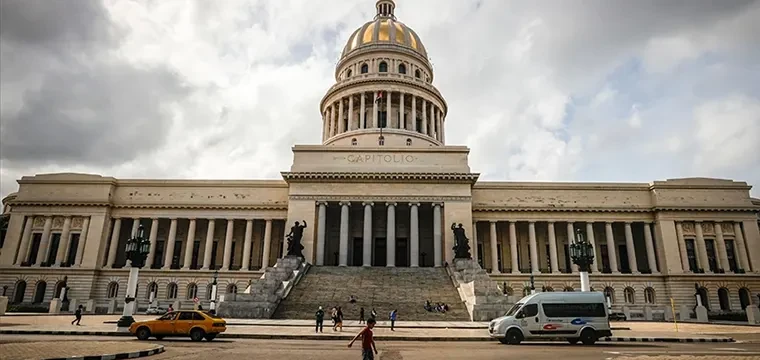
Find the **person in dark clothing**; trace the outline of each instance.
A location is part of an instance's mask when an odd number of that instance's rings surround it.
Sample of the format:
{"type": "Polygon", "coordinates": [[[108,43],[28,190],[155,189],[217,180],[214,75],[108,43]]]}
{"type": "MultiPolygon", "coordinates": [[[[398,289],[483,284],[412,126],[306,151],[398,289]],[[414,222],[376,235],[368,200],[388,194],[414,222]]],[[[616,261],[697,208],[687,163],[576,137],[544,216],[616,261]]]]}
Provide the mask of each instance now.
{"type": "Polygon", "coordinates": [[[324,314],[325,314],[321,306],[320,306],[317,312],[316,313],[316,323],[315,332],[317,332],[321,333],[323,329],[323,324],[324,314]]]}
{"type": "Polygon", "coordinates": [[[343,316],[342,308],[340,307],[337,308],[336,325],[336,329],[339,328],[342,333],[343,326],[344,314],[343,316]]]}
{"type": "Polygon", "coordinates": [[[73,325],[74,325],[75,321],[77,326],[81,326],[80,323],[82,317],[83,307],[82,305],[79,305],[75,312],[75,319],[70,323],[73,325]]]}
{"type": "Polygon", "coordinates": [[[395,309],[390,313],[389,317],[391,324],[391,331],[395,331],[394,326],[395,326],[395,322],[397,318],[398,311],[395,309]]]}
{"type": "Polygon", "coordinates": [[[361,324],[365,322],[365,314],[364,309],[362,306],[360,309],[359,320],[359,324],[361,324]]]}

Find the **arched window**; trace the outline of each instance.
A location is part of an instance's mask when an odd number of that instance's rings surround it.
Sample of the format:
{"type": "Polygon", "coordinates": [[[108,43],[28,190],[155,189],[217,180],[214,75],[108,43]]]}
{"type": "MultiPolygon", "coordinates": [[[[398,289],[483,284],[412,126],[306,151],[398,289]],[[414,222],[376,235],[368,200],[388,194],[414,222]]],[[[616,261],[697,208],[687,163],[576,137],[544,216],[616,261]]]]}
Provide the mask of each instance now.
{"type": "Polygon", "coordinates": [[[565,292],[573,292],[574,290],[574,288],[570,286],[566,286],[563,290],[565,292]]]}
{"type": "Polygon", "coordinates": [[[53,298],[60,298],[61,294],[62,291],[65,285],[65,282],[61,280],[56,283],[56,285],[53,298]]]}
{"type": "Polygon", "coordinates": [[[190,283],[187,288],[187,292],[186,297],[187,300],[191,300],[195,298],[197,296],[198,288],[196,284],[194,283],[190,283]]]}
{"type": "Polygon", "coordinates": [[[236,285],[237,284],[229,284],[226,289],[226,293],[229,294],[237,294],[238,289],[236,285]]]}
{"type": "Polygon", "coordinates": [[[356,146],[358,143],[357,139],[356,138],[352,138],[351,143],[352,146],[356,146]]]}
{"type": "Polygon", "coordinates": [[[634,289],[630,287],[626,287],[624,290],[624,299],[626,304],[634,304],[635,302],[635,294],[634,289]]]}
{"type": "Polygon", "coordinates": [[[398,72],[401,74],[406,74],[406,68],[405,64],[399,64],[398,68],[398,72]]]}
{"type": "Polygon", "coordinates": [[[35,291],[32,303],[34,304],[38,304],[43,302],[47,284],[46,283],[45,281],[38,281],[35,287],[35,291]]]}
{"type": "Polygon", "coordinates": [[[697,292],[701,300],[703,306],[708,310],[710,309],[709,303],[709,299],[707,289],[703,287],[699,287],[701,288],[698,288],[697,292]]]}
{"type": "Polygon", "coordinates": [[[649,287],[646,287],[644,291],[645,303],[648,304],[654,304],[655,302],[655,292],[653,288],[649,287]]]}
{"type": "Polygon", "coordinates": [[[411,146],[412,144],[412,139],[408,138],[407,140],[406,138],[406,146],[411,146]]]}
{"type": "Polygon", "coordinates": [[[415,78],[419,78],[417,79],[421,78],[421,74],[420,70],[415,70],[415,78]]]}
{"type": "Polygon", "coordinates": [[[740,288],[739,291],[739,297],[742,310],[743,310],[747,309],[745,308],[750,305],[750,291],[746,288],[740,288]]]}
{"type": "Polygon", "coordinates": [[[146,298],[150,300],[151,295],[151,293],[154,299],[158,297],[158,286],[156,282],[152,282],[148,284],[146,294],[146,298]]]}
{"type": "Polygon", "coordinates": [[[13,304],[15,304],[22,303],[24,300],[26,288],[26,282],[22,280],[21,280],[16,283],[16,284],[14,288],[13,300],[13,304]]]}
{"type": "Polygon", "coordinates": [[[726,311],[730,310],[730,305],[729,294],[727,289],[722,287],[718,289],[718,295],[720,307],[721,310],[726,311]]]}
{"type": "Polygon", "coordinates": [[[379,72],[388,72],[388,66],[386,62],[383,61],[379,63],[379,72]]]}
{"type": "Polygon", "coordinates": [[[119,284],[116,282],[110,282],[107,287],[107,298],[112,299],[112,298],[116,298],[118,296],[119,284]]]}
{"type": "Polygon", "coordinates": [[[383,146],[385,144],[384,139],[385,141],[384,136],[379,136],[378,140],[378,144],[381,146],[383,146]]]}
{"type": "Polygon", "coordinates": [[[212,284],[208,284],[206,288],[206,298],[207,300],[211,300],[212,296],[213,285],[212,284]]]}
{"type": "Polygon", "coordinates": [[[177,299],[178,287],[176,283],[169,283],[167,287],[167,299],[177,299]]]}
{"type": "Polygon", "coordinates": [[[365,74],[368,73],[368,65],[366,64],[362,64],[361,68],[360,69],[361,74],[365,74]]]}
{"type": "Polygon", "coordinates": [[[349,69],[346,73],[346,77],[349,78],[352,76],[352,70],[349,69]]]}
{"type": "Polygon", "coordinates": [[[611,287],[605,287],[603,292],[604,292],[605,299],[606,298],[608,298],[610,303],[615,303],[615,296],[614,289],[611,287]]]}

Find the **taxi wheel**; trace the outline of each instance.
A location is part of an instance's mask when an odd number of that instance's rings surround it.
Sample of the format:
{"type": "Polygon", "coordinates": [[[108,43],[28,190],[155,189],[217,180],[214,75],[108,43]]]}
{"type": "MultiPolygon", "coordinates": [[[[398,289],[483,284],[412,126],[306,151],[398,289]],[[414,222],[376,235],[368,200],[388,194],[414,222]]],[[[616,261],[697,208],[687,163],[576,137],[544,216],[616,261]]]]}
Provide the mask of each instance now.
{"type": "Polygon", "coordinates": [[[146,327],[141,327],[137,329],[136,334],[137,338],[140,340],[148,340],[151,334],[150,330],[146,327]]]}
{"type": "Polygon", "coordinates": [[[506,343],[512,345],[519,345],[522,340],[523,340],[523,336],[521,332],[519,330],[515,329],[510,329],[506,334],[506,343]]]}
{"type": "Polygon", "coordinates": [[[201,329],[196,329],[198,328],[194,329],[190,332],[190,337],[192,341],[196,341],[196,342],[200,341],[204,338],[205,334],[205,332],[201,329]]]}

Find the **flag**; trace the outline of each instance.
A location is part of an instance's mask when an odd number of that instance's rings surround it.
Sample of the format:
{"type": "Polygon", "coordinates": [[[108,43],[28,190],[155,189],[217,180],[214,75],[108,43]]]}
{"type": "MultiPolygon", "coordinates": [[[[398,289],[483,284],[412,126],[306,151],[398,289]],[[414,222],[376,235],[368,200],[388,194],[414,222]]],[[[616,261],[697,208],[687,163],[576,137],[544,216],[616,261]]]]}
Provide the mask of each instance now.
{"type": "Polygon", "coordinates": [[[383,92],[382,91],[378,91],[377,93],[375,102],[379,104],[382,100],[383,96],[383,92]]]}

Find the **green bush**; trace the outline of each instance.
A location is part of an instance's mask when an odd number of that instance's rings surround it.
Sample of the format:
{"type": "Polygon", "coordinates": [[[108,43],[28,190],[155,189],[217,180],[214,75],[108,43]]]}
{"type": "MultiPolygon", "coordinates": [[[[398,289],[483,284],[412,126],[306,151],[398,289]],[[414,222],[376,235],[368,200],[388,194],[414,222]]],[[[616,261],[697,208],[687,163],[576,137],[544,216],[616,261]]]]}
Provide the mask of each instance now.
{"type": "Polygon", "coordinates": [[[29,313],[49,313],[49,307],[37,304],[16,304],[14,305],[9,305],[6,312],[29,313]]]}
{"type": "Polygon", "coordinates": [[[719,312],[708,312],[708,319],[714,321],[728,321],[745,322],[749,321],[747,319],[746,313],[742,311],[723,311],[719,312]]]}

